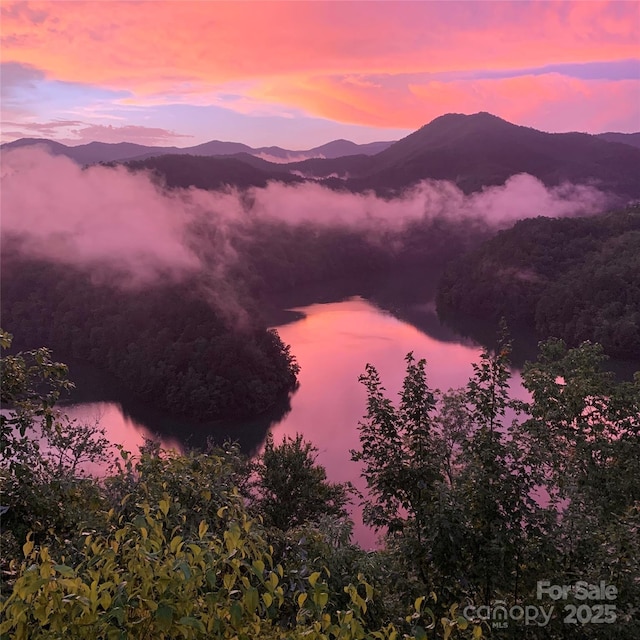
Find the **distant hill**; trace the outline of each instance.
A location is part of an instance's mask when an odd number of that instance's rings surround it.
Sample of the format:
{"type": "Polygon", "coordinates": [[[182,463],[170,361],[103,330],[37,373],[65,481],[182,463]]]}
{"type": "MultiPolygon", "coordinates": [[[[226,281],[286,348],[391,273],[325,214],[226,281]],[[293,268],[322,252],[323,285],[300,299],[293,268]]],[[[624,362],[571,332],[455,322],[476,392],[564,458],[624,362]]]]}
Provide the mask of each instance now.
{"type": "Polygon", "coordinates": [[[308,150],[288,150],[277,146],[254,148],[241,143],[215,140],[191,147],[181,148],[175,146],[167,147],[159,147],[127,143],[110,143],[96,142],[75,146],[69,146],[47,139],[23,138],[0,146],[2,150],[38,144],[47,147],[53,155],[64,155],[83,165],[104,162],[120,162],[130,160],[142,160],[147,158],[165,155],[220,156],[234,155],[240,153],[248,154],[278,163],[284,163],[312,158],[335,158],[357,154],[372,155],[390,146],[394,142],[376,142],[360,145],[347,140],[336,140],[308,150]]]}
{"type": "Polygon", "coordinates": [[[42,138],[22,138],[11,142],[0,145],[0,149],[5,150],[30,146],[39,145],[47,147],[52,155],[65,155],[69,147],[63,144],[50,140],[42,138]]]}
{"type": "Polygon", "coordinates": [[[195,146],[186,148],[170,147],[166,148],[154,147],[145,147],[145,151],[117,159],[121,161],[128,160],[143,160],[149,158],[165,155],[182,155],[205,156],[225,156],[240,153],[250,153],[253,151],[251,147],[242,143],[218,141],[214,140],[195,146]]]}
{"type": "MultiPolygon", "coordinates": [[[[94,142],[77,146],[69,146],[47,139],[24,138],[12,142],[3,144],[0,148],[4,151],[15,148],[37,145],[47,148],[52,155],[64,155],[81,164],[92,164],[102,162],[113,162],[135,157],[145,153],[152,147],[131,143],[110,143],[94,142]]],[[[178,147],[157,147],[157,152],[164,154],[178,151],[178,147]]]]}
{"type": "Polygon", "coordinates": [[[312,149],[308,152],[315,155],[310,157],[328,158],[327,159],[358,155],[374,155],[391,146],[394,142],[374,142],[366,144],[357,144],[347,140],[340,139],[312,149]]]}
{"type": "Polygon", "coordinates": [[[640,148],[640,132],[625,134],[627,133],[605,132],[607,133],[597,134],[598,138],[611,142],[616,142],[621,143],[640,148]]]}

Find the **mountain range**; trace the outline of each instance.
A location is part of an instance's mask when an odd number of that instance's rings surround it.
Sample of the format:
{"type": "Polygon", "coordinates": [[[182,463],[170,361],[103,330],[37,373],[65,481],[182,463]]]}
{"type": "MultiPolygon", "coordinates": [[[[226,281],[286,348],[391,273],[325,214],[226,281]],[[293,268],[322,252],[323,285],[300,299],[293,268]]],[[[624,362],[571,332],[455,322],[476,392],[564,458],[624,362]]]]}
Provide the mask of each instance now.
{"type": "Polygon", "coordinates": [[[119,162],[129,160],[139,160],[162,155],[224,156],[245,153],[275,163],[284,163],[313,158],[335,158],[356,154],[373,155],[391,146],[393,142],[374,142],[366,144],[359,144],[343,139],[332,141],[323,145],[306,150],[289,150],[275,146],[254,148],[242,143],[215,140],[187,148],[149,146],[126,142],[116,143],[93,142],[76,146],[69,146],[49,139],[39,138],[23,138],[1,145],[1,150],[38,144],[46,147],[52,155],[64,155],[83,165],[104,162],[119,162]]]}
{"type": "Polygon", "coordinates": [[[510,176],[521,173],[533,175],[550,187],[565,182],[591,184],[627,200],[640,198],[640,134],[605,133],[596,135],[581,133],[548,133],[511,123],[485,112],[474,115],[448,114],[439,117],[397,142],[375,142],[361,146],[346,140],[338,140],[304,151],[295,151],[274,147],[253,148],[241,143],[214,141],[188,148],[166,147],[151,147],[129,143],[110,144],[97,142],[71,147],[46,139],[22,139],[2,145],[2,150],[35,144],[46,145],[53,155],[65,155],[82,164],[124,162],[133,170],[153,170],[163,178],[169,187],[198,187],[212,190],[227,184],[240,187],[263,186],[271,179],[288,183],[314,180],[333,188],[355,191],[375,190],[380,195],[391,196],[424,179],[450,180],[468,194],[487,186],[503,184],[510,176]]]}

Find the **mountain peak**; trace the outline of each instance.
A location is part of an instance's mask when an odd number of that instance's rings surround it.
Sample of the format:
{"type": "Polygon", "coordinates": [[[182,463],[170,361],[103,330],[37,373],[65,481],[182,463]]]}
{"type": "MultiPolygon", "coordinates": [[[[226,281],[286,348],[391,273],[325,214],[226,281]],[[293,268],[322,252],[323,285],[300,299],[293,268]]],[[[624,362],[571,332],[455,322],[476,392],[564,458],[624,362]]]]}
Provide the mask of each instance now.
{"type": "Polygon", "coordinates": [[[507,125],[513,127],[518,126],[488,112],[481,112],[471,114],[451,113],[445,114],[434,119],[422,127],[418,131],[428,128],[432,129],[444,126],[446,127],[461,126],[469,127],[470,126],[485,126],[498,125],[502,126],[507,125]]]}
{"type": "Polygon", "coordinates": [[[376,156],[384,162],[394,163],[401,158],[406,159],[421,153],[426,149],[448,148],[472,137],[480,137],[512,130],[517,130],[522,128],[487,112],[481,112],[474,114],[447,113],[436,118],[408,136],[395,143],[376,156]]]}

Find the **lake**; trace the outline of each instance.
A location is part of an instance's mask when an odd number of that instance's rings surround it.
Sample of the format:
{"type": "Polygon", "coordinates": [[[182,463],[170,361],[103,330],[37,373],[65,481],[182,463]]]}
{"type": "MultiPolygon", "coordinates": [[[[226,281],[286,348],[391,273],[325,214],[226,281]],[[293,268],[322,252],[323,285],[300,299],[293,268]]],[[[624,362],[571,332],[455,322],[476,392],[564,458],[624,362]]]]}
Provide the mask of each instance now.
{"type": "MultiPolygon", "coordinates": [[[[444,390],[465,385],[472,372],[471,363],[477,361],[481,350],[479,346],[460,337],[440,324],[431,303],[409,305],[394,314],[359,296],[338,301],[293,308],[292,321],[276,327],[284,342],[289,344],[301,367],[298,390],[291,396],[289,405],[277,417],[236,425],[223,424],[193,425],[170,418],[152,408],[141,405],[95,371],[79,363],[70,363],[70,378],[78,383],[78,393],[83,402],[65,406],[68,417],[91,421],[98,420],[107,430],[108,437],[133,451],[148,437],[159,438],[164,446],[181,449],[190,445],[202,445],[209,435],[219,440],[236,435],[246,450],[259,450],[269,428],[277,441],[300,433],[318,448],[318,459],[325,467],[330,481],[351,481],[361,490],[365,488],[359,476],[359,466],[350,460],[350,450],[359,447],[358,423],[366,411],[366,392],[358,380],[368,362],[376,367],[389,394],[395,398],[401,387],[405,372],[404,356],[412,350],[416,358],[426,358],[428,379],[431,386],[444,390]]],[[[360,524],[360,508],[355,506],[352,514],[356,523],[355,537],[362,546],[371,547],[374,543],[373,533],[360,524]]]]}

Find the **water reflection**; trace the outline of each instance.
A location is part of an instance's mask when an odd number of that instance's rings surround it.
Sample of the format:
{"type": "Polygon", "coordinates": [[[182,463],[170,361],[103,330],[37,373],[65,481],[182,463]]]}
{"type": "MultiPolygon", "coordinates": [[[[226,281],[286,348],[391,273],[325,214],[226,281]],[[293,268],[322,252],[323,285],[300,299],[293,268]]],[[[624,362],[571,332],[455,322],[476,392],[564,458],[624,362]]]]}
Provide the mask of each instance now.
{"type": "MultiPolygon", "coordinates": [[[[360,476],[360,468],[350,458],[350,450],[359,447],[358,425],[366,409],[366,392],[358,380],[368,362],[377,368],[389,396],[396,399],[406,372],[405,355],[412,350],[417,359],[426,358],[428,384],[443,391],[464,386],[473,372],[472,364],[479,359],[481,347],[464,339],[456,340],[454,332],[438,324],[433,305],[406,305],[392,313],[357,295],[342,301],[295,307],[286,316],[289,322],[276,327],[285,343],[289,343],[301,366],[299,390],[275,407],[273,414],[249,423],[196,425],[176,419],[131,398],[122,390],[110,384],[100,386],[90,377],[96,373],[83,369],[86,365],[72,364],[70,371],[72,379],[92,383],[79,386],[84,403],[67,407],[68,416],[92,422],[98,417],[112,440],[133,451],[148,437],[159,438],[165,447],[183,449],[188,446],[205,446],[208,436],[220,441],[230,437],[239,441],[246,453],[259,451],[270,428],[276,442],[299,433],[319,449],[318,460],[326,467],[329,480],[336,482],[352,481],[361,492],[366,488],[360,476]]],[[[361,509],[354,505],[352,513],[356,525],[355,538],[362,546],[370,548],[375,544],[373,532],[361,525],[361,509]]],[[[528,398],[516,370],[511,381],[512,396],[524,400],[528,398]]]]}
{"type": "Polygon", "coordinates": [[[136,452],[141,444],[147,439],[159,440],[163,448],[181,450],[182,446],[179,440],[167,435],[162,435],[141,423],[130,418],[124,411],[121,404],[114,402],[93,402],[84,404],[78,404],[63,408],[63,413],[70,418],[89,425],[98,424],[106,429],[108,439],[112,442],[122,445],[126,451],[136,452]]]}
{"type": "Polygon", "coordinates": [[[61,404],[68,417],[94,424],[96,415],[100,417],[100,424],[106,427],[109,439],[135,452],[147,438],[158,440],[165,446],[183,451],[187,449],[205,449],[210,442],[220,444],[228,440],[237,441],[243,451],[250,454],[258,450],[262,444],[270,427],[284,418],[290,410],[290,395],[279,398],[268,413],[256,419],[235,422],[221,421],[198,423],[170,415],[154,406],[142,402],[121,385],[118,380],[86,363],[69,360],[69,377],[76,385],[70,401],[61,404]]]}

